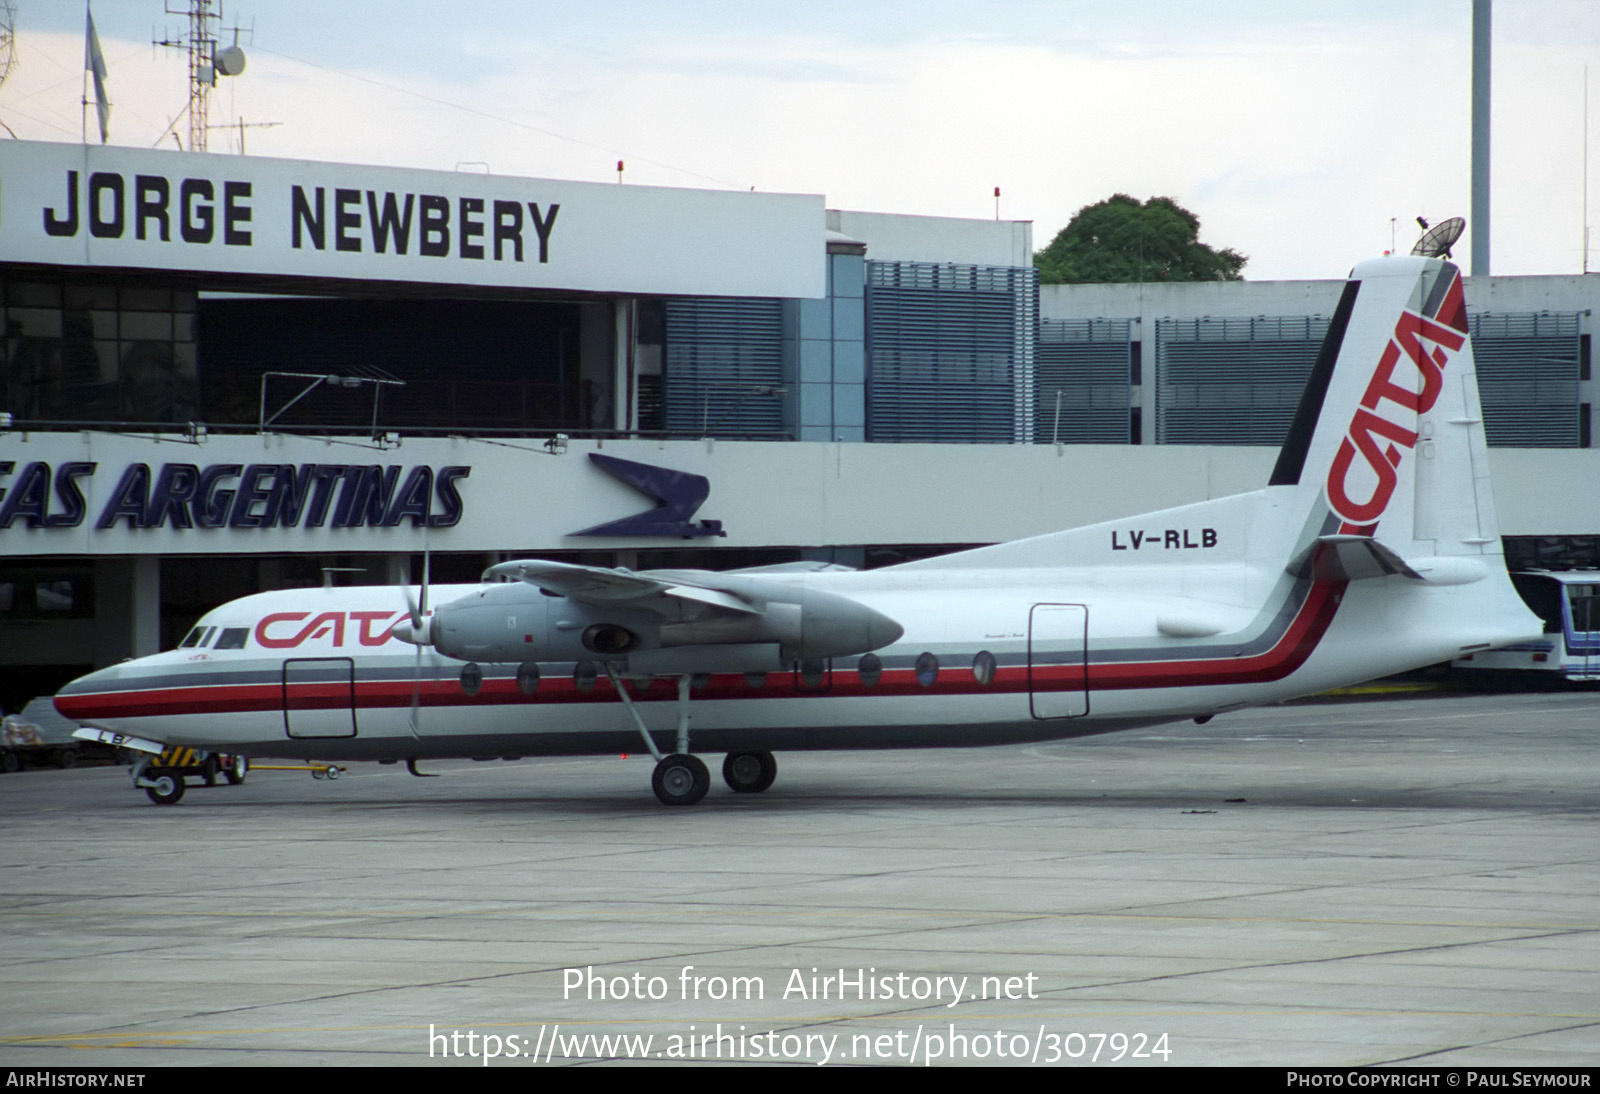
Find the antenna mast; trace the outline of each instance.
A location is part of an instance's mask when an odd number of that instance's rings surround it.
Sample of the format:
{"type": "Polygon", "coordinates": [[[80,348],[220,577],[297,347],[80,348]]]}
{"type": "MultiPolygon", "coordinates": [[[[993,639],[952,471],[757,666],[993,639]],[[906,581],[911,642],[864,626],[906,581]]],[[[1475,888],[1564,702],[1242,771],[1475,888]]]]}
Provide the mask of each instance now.
{"type": "Polygon", "coordinates": [[[238,27],[234,28],[234,45],[218,48],[218,33],[223,16],[222,0],[189,0],[187,10],[175,9],[170,4],[163,9],[170,15],[188,16],[188,31],[175,37],[170,36],[155,43],[164,47],[185,49],[188,57],[189,100],[186,109],[189,116],[189,151],[207,151],[209,126],[209,95],[219,75],[232,76],[242,72],[245,64],[244,53],[237,45],[238,27]]]}

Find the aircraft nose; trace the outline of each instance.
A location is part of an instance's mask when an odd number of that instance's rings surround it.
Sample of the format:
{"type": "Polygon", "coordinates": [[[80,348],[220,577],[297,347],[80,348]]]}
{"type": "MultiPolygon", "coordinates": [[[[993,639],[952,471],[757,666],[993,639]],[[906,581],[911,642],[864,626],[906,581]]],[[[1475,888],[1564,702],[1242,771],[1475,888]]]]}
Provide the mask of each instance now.
{"type": "Polygon", "coordinates": [[[75,679],[61,688],[53,698],[53,703],[58,713],[71,720],[79,721],[103,712],[101,697],[122,689],[121,685],[125,676],[124,667],[119,665],[98,670],[75,679]]]}

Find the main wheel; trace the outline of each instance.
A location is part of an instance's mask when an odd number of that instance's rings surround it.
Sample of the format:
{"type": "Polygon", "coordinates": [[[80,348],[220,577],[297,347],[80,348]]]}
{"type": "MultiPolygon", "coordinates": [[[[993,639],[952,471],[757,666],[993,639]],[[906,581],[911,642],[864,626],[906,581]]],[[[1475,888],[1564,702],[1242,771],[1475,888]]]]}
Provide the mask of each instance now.
{"type": "Polygon", "coordinates": [[[215,786],[220,770],[220,764],[216,755],[212,754],[207,757],[202,766],[202,776],[205,786],[209,788],[215,786]]]}
{"type": "Polygon", "coordinates": [[[248,759],[241,755],[233,755],[231,764],[226,767],[223,772],[226,781],[231,785],[241,785],[245,780],[248,769],[248,759]]]}
{"type": "Polygon", "coordinates": [[[181,800],[186,789],[183,777],[172,773],[165,773],[153,776],[154,786],[145,788],[147,796],[151,802],[160,805],[173,805],[181,800]]]}
{"type": "Polygon", "coordinates": [[[770,752],[730,752],[725,759],[722,770],[724,780],[733,791],[743,793],[755,793],[763,791],[771,786],[776,777],[776,761],[770,752]]]}
{"type": "Polygon", "coordinates": [[[710,779],[709,772],[703,762],[693,755],[683,754],[675,754],[664,757],[655,767],[652,778],[652,789],[661,802],[668,805],[692,805],[703,799],[709,788],[710,779]]]}

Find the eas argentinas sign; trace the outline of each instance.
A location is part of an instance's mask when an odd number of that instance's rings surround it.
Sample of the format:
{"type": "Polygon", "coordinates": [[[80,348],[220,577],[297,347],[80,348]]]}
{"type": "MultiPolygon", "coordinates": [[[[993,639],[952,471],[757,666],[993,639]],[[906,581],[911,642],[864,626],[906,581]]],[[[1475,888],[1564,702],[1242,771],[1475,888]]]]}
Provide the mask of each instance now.
{"type": "MultiPolygon", "coordinates": [[[[226,529],[394,528],[398,526],[448,528],[459,524],[464,508],[458,484],[472,472],[470,466],[386,465],[235,463],[133,463],[127,464],[93,517],[96,530],[117,528],[226,529]]],[[[27,462],[0,460],[0,535],[12,528],[71,529],[90,519],[89,487],[100,466],[93,461],[27,462]]]]}
{"type": "Polygon", "coordinates": [[[629,294],[821,297],[825,286],[824,210],[821,196],[635,187],[446,171],[427,171],[83,145],[0,141],[0,261],[93,267],[547,289],[629,294]]]}

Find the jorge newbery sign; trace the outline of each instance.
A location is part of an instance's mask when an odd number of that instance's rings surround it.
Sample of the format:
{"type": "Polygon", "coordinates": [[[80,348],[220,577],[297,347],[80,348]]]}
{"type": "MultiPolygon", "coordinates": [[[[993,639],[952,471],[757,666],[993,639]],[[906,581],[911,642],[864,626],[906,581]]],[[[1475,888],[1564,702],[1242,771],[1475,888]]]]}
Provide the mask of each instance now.
{"type": "Polygon", "coordinates": [[[824,218],[822,197],[656,188],[11,140],[0,144],[0,260],[51,264],[657,294],[816,297],[824,293],[824,218]]]}

